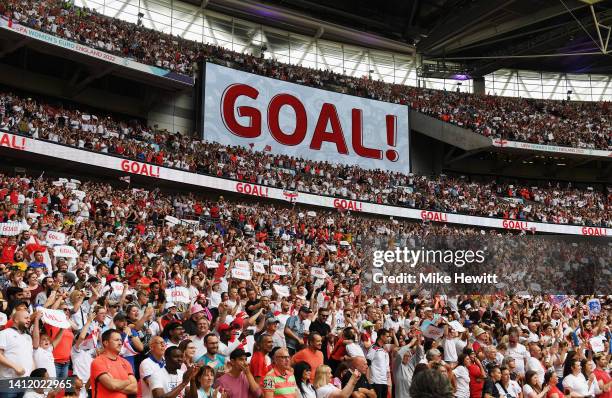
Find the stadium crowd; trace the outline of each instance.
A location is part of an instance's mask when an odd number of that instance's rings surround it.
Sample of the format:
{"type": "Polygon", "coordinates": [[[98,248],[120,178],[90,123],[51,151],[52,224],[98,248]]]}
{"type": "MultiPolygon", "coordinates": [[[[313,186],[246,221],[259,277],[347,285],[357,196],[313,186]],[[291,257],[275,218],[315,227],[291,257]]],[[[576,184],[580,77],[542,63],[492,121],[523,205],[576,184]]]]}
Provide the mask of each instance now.
{"type": "Polygon", "coordinates": [[[578,102],[500,97],[487,95],[483,96],[417,88],[371,80],[367,77],[353,77],[324,70],[319,70],[281,63],[273,59],[238,53],[224,48],[188,40],[99,14],[95,11],[74,6],[73,2],[58,0],[33,1],[29,0],[1,0],[0,5],[0,14],[9,20],[111,53],[187,75],[197,74],[197,65],[200,60],[222,63],[232,67],[274,78],[380,100],[410,105],[414,109],[447,122],[467,128],[489,137],[543,144],[610,150],[612,146],[611,108],[607,102],[578,102]]]}
{"type": "Polygon", "coordinates": [[[593,189],[580,189],[569,184],[535,184],[523,181],[501,181],[444,176],[431,177],[374,170],[272,154],[261,148],[249,148],[222,146],[217,143],[196,140],[189,136],[168,133],[135,121],[124,121],[110,116],[93,114],[70,107],[54,105],[9,93],[0,93],[0,129],[20,134],[37,139],[46,140],[163,166],[290,190],[362,201],[428,210],[519,220],[594,226],[612,226],[612,214],[610,210],[611,192],[607,186],[601,191],[593,189]]]}
{"type": "MultiPolygon", "coordinates": [[[[52,391],[46,396],[115,397],[262,397],[329,398],[338,397],[396,398],[587,397],[609,398],[612,385],[610,374],[612,303],[610,296],[510,295],[509,285],[495,295],[440,295],[403,289],[402,293],[376,290],[365,275],[371,267],[366,253],[371,246],[384,247],[429,235],[474,241],[476,236],[496,237],[507,233],[354,216],[346,212],[312,210],[261,203],[240,203],[192,195],[63,178],[0,175],[0,326],[0,381],[28,375],[35,377],[76,377],[74,391],[52,391]]],[[[529,257],[525,270],[546,275],[529,257]]],[[[26,397],[44,397],[45,391],[27,391],[26,397]]],[[[0,396],[20,396],[0,390],[0,396]]],[[[576,260],[585,253],[573,253],[576,260]]]]}

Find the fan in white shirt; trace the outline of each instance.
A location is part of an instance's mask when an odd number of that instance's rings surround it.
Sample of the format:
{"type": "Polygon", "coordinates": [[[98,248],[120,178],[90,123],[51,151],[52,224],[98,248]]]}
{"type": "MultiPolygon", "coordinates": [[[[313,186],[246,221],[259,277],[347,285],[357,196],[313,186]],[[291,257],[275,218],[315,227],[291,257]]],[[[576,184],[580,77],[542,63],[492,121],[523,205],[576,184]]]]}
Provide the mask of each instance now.
{"type": "Polygon", "coordinates": [[[183,363],[183,352],[177,347],[172,346],[167,348],[164,354],[166,365],[154,373],[150,378],[150,386],[153,398],[159,398],[168,395],[178,398],[184,398],[190,382],[195,382],[195,377],[199,368],[195,366],[190,367],[186,372],[180,370],[183,363]]]}

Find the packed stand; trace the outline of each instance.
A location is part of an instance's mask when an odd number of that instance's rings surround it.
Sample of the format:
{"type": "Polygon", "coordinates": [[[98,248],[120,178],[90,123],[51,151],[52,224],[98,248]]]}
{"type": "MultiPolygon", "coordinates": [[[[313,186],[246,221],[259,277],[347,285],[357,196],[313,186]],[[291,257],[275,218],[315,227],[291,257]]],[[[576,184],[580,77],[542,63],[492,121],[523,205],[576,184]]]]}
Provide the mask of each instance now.
{"type": "Polygon", "coordinates": [[[187,75],[196,74],[199,60],[217,62],[258,74],[297,83],[380,100],[410,105],[413,109],[490,137],[541,144],[612,150],[612,110],[608,102],[577,102],[484,96],[424,89],[375,81],[365,77],[357,78],[331,72],[284,64],[274,60],[238,53],[216,46],[207,45],[156,31],[102,15],[93,10],[76,7],[71,2],[56,0],[37,1],[1,0],[0,5],[0,14],[21,24],[118,55],[187,75]]]}
{"type": "MultiPolygon", "coordinates": [[[[289,397],[302,398],[359,397],[376,398],[399,397],[477,398],[508,397],[608,397],[612,388],[610,369],[612,302],[609,296],[491,296],[375,293],[363,278],[365,239],[376,236],[378,248],[394,236],[402,241],[428,235],[471,238],[485,234],[495,238],[499,232],[357,217],[346,213],[233,202],[139,188],[125,188],[75,179],[0,175],[0,222],[4,236],[0,237],[0,381],[19,377],[75,377],[73,391],[64,392],[67,396],[120,397],[289,397]]],[[[44,390],[26,392],[26,398],[44,396],[44,390]]]]}
{"type": "Polygon", "coordinates": [[[593,226],[612,226],[612,214],[609,210],[612,193],[607,186],[601,191],[593,189],[579,189],[568,183],[531,184],[526,182],[483,180],[440,176],[431,177],[363,169],[357,166],[348,166],[271,154],[263,148],[229,147],[151,128],[137,121],[122,121],[110,116],[87,113],[70,107],[56,106],[4,92],[0,97],[0,129],[31,137],[124,157],[153,164],[289,190],[382,204],[453,213],[518,220],[593,226]]]}

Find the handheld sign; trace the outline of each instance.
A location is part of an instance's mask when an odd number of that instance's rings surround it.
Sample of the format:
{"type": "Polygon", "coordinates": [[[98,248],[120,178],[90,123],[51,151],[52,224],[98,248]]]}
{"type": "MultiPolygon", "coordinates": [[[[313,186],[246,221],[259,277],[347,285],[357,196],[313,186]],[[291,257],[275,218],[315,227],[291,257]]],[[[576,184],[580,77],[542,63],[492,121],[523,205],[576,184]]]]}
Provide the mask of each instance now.
{"type": "Polygon", "coordinates": [[[281,297],[289,297],[290,295],[289,289],[287,286],[275,284],[274,283],[273,287],[277,294],[281,297]]]}
{"type": "Polygon", "coordinates": [[[46,242],[52,245],[64,245],[66,240],[66,235],[63,233],[55,231],[48,231],[45,238],[46,242]]]}
{"type": "Polygon", "coordinates": [[[67,329],[71,327],[71,326],[63,310],[56,310],[39,307],[38,310],[42,312],[42,318],[43,323],[56,327],[63,329],[67,329]]]}
{"type": "Polygon", "coordinates": [[[205,266],[209,269],[218,268],[219,266],[219,265],[216,261],[206,260],[204,262],[205,266]]]}
{"type": "Polygon", "coordinates": [[[235,268],[238,269],[248,271],[250,271],[250,267],[248,261],[240,260],[236,260],[234,264],[235,268]]]}
{"type": "Polygon", "coordinates": [[[236,268],[232,268],[232,277],[236,279],[247,280],[251,280],[252,276],[250,271],[236,268]]]}
{"type": "Polygon", "coordinates": [[[262,274],[266,273],[266,271],[262,263],[258,262],[254,262],[253,264],[253,268],[254,272],[256,272],[262,274]]]}
{"type": "Polygon", "coordinates": [[[176,287],[174,288],[165,289],[166,300],[170,302],[177,303],[190,303],[190,297],[189,290],[185,287],[176,287]]]}
{"type": "Polygon", "coordinates": [[[327,275],[324,269],[320,267],[312,267],[311,270],[311,275],[316,278],[320,279],[324,279],[328,276],[327,275]]]}
{"type": "Polygon", "coordinates": [[[0,236],[14,236],[19,234],[20,232],[20,224],[12,222],[8,222],[10,223],[0,223],[0,236]]]}
{"type": "Polygon", "coordinates": [[[286,269],[284,265],[272,265],[271,268],[271,272],[277,275],[282,276],[287,275],[287,273],[286,269]]]}
{"type": "Polygon", "coordinates": [[[61,245],[59,246],[55,246],[54,248],[54,252],[53,252],[55,257],[74,258],[78,258],[78,253],[74,247],[66,245],[61,245]]]}
{"type": "Polygon", "coordinates": [[[591,315],[592,316],[596,316],[600,314],[601,310],[601,304],[599,300],[600,299],[594,298],[596,299],[592,299],[587,302],[588,308],[591,315]]]}

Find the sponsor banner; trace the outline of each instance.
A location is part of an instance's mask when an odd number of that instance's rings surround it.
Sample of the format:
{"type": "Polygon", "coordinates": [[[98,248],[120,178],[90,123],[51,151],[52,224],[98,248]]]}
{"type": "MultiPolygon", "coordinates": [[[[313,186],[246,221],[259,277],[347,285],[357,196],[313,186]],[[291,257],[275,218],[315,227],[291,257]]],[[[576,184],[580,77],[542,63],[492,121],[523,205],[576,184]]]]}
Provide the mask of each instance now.
{"type": "Polygon", "coordinates": [[[42,313],[42,318],[43,323],[56,327],[63,329],[67,329],[71,327],[70,323],[65,315],[64,311],[60,310],[49,309],[47,308],[39,307],[36,309],[42,313]]]}
{"type": "Polygon", "coordinates": [[[558,146],[538,144],[524,142],[510,141],[502,139],[493,139],[491,145],[502,148],[514,148],[527,150],[553,153],[570,154],[601,157],[612,157],[612,151],[592,149],[582,148],[578,148],[558,146]]]}
{"type": "Polygon", "coordinates": [[[48,231],[45,239],[48,244],[55,245],[64,245],[66,241],[66,237],[64,233],[59,232],[55,231],[48,231]]]}
{"type": "MultiPolygon", "coordinates": [[[[410,172],[409,145],[408,106],[390,103],[337,93],[251,74],[207,62],[205,71],[203,135],[206,140],[229,145],[239,145],[257,150],[314,160],[351,165],[358,164],[363,168],[410,172]]],[[[290,194],[284,196],[284,200],[294,200],[290,194]]]]}
{"type": "Polygon", "coordinates": [[[174,288],[165,289],[165,294],[167,302],[178,303],[186,303],[186,304],[191,302],[190,298],[189,289],[185,287],[176,287],[174,288]]]}
{"type": "MultiPolygon", "coordinates": [[[[608,237],[612,237],[612,228],[542,223],[522,220],[510,220],[422,210],[349,200],[329,197],[300,192],[295,202],[301,204],[310,205],[347,211],[375,214],[396,218],[403,218],[419,220],[426,222],[439,222],[518,231],[608,237]]],[[[286,201],[283,189],[274,188],[241,182],[152,165],[48,142],[25,138],[25,150],[32,153],[80,163],[91,166],[96,166],[123,172],[127,166],[130,170],[147,170],[141,174],[154,178],[218,190],[257,196],[266,198],[286,201]]],[[[306,216],[317,216],[315,211],[307,211],[306,216]]],[[[6,133],[12,138],[12,134],[6,133]]]]}
{"type": "Polygon", "coordinates": [[[19,24],[13,21],[9,21],[3,17],[0,20],[0,28],[52,45],[69,50],[120,66],[134,70],[161,77],[192,86],[194,85],[194,80],[191,76],[184,75],[154,66],[150,65],[146,65],[135,61],[108,53],[100,50],[85,46],[81,44],[43,32],[38,31],[19,24]]]}

